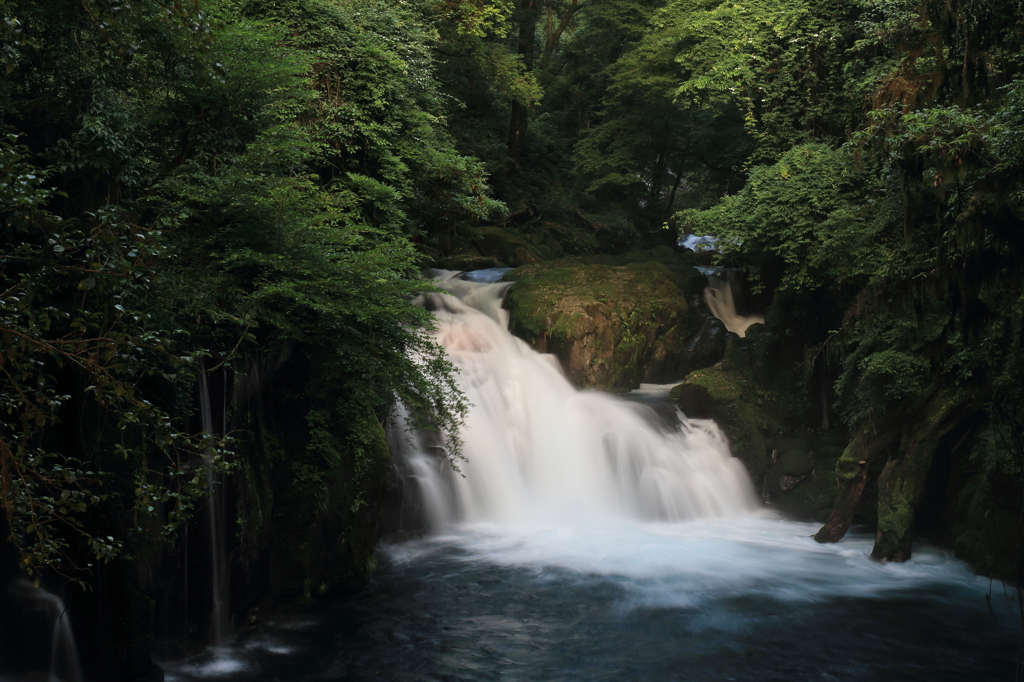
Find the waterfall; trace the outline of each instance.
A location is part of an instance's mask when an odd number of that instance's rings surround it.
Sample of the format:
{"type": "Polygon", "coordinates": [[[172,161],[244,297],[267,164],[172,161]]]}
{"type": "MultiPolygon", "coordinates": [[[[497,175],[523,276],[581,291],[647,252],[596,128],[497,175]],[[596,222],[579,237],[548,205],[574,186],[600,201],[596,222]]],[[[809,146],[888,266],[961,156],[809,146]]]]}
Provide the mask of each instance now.
{"type": "Polygon", "coordinates": [[[34,585],[25,579],[18,579],[8,591],[17,599],[28,604],[30,609],[42,611],[50,623],[51,638],[48,682],[83,682],[82,674],[76,645],[69,618],[62,600],[56,595],[34,585]]]}
{"type": "MultiPolygon", "coordinates": [[[[210,642],[215,645],[223,644],[227,640],[230,630],[228,602],[228,570],[223,532],[223,502],[216,489],[219,482],[213,472],[211,462],[212,452],[205,455],[207,461],[208,509],[210,540],[212,597],[212,607],[210,623],[210,642]]],[[[201,365],[199,388],[201,427],[205,433],[213,433],[213,418],[208,377],[205,369],[201,365]]],[[[225,394],[227,389],[225,377],[225,394]]]]}
{"type": "Polygon", "coordinates": [[[760,315],[745,316],[737,312],[736,299],[736,291],[737,281],[727,273],[723,273],[722,277],[712,274],[707,274],[708,280],[708,286],[704,292],[704,299],[713,315],[723,322],[729,331],[734,333],[743,338],[748,327],[756,323],[764,323],[764,317],[760,315]]]}
{"type": "Polygon", "coordinates": [[[507,312],[500,307],[508,283],[476,283],[458,279],[458,273],[440,272],[438,284],[446,293],[424,294],[421,303],[436,314],[437,326],[434,335],[458,370],[457,381],[472,407],[460,435],[465,458],[456,474],[437,454],[437,444],[430,434],[406,434],[403,456],[418,488],[428,519],[435,530],[456,522],[528,526],[623,518],[672,521],[743,513],[758,506],[753,488],[741,462],[731,457],[725,437],[712,421],[688,419],[672,406],[657,408],[595,391],[578,391],[568,382],[554,356],[539,354],[507,331],[507,312]]]}

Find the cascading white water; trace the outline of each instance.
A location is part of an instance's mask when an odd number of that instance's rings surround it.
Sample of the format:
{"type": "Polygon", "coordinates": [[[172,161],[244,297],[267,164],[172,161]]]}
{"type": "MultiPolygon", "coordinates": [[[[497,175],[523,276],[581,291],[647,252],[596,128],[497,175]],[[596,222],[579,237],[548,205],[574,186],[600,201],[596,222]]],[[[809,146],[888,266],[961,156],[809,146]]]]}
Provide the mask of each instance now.
{"type": "Polygon", "coordinates": [[[757,508],[756,496],[742,463],[731,457],[724,437],[713,421],[687,420],[677,410],[661,415],[652,407],[593,391],[577,391],[564,376],[554,356],[538,354],[507,331],[507,313],[500,307],[506,283],[474,283],[453,278],[458,273],[442,272],[438,283],[447,293],[426,294],[424,302],[437,316],[436,338],[459,370],[458,382],[472,406],[461,435],[466,462],[460,464],[462,475],[453,473],[431,449],[410,436],[406,458],[417,480],[431,522],[435,528],[457,521],[531,527],[608,519],[679,520],[740,514],[757,508]]]}
{"type": "Polygon", "coordinates": [[[51,623],[50,666],[48,682],[83,682],[83,678],[74,636],[64,603],[58,596],[34,585],[27,580],[22,579],[16,581],[10,589],[11,593],[34,609],[44,612],[47,618],[51,623]]]}
{"type": "Polygon", "coordinates": [[[727,278],[708,274],[708,286],[704,292],[704,299],[713,315],[723,322],[728,330],[741,337],[745,336],[747,328],[756,323],[764,323],[764,317],[760,315],[744,316],[737,312],[733,287],[733,282],[727,278]]]}

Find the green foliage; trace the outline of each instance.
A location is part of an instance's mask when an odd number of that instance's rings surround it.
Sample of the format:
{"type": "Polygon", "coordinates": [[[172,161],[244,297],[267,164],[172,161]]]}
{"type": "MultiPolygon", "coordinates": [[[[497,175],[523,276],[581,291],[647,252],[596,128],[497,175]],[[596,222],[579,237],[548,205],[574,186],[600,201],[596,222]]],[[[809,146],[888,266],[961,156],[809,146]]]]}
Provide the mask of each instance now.
{"type": "Polygon", "coordinates": [[[451,22],[459,33],[476,38],[484,38],[491,35],[502,38],[507,35],[509,28],[509,22],[513,9],[512,1],[506,0],[498,0],[492,3],[481,0],[451,0],[438,4],[437,11],[447,22],[451,22]]]}
{"type": "MultiPolygon", "coordinates": [[[[285,480],[335,482],[340,469],[366,478],[365,452],[379,452],[379,428],[360,427],[397,398],[412,407],[420,423],[447,433],[457,457],[457,427],[466,408],[441,349],[426,335],[431,316],[410,301],[424,286],[415,269],[420,258],[404,234],[446,220],[448,227],[500,209],[488,196],[480,164],[457,153],[446,135],[422,19],[401,7],[327,2],[284,3],[261,19],[241,17],[238,3],[134,3],[126,10],[54,0],[42,4],[8,2],[11,32],[3,35],[10,68],[1,81],[3,128],[17,132],[0,145],[0,216],[4,238],[0,274],[4,427],[1,432],[3,503],[24,568],[35,576],[49,568],[78,579],[89,563],[134,550],[125,536],[173,538],[216,473],[235,469],[228,461],[260,453],[248,440],[260,434],[231,430],[259,400],[235,401],[216,424],[197,429],[195,389],[217,370],[235,378],[238,395],[269,392],[261,373],[271,357],[305,368],[306,415],[305,447],[317,457],[306,471],[290,470],[285,480]]],[[[377,488],[353,482],[352,511],[376,502],[377,488]]]]}
{"type": "Polygon", "coordinates": [[[862,284],[879,268],[883,254],[877,247],[878,240],[899,216],[899,207],[885,197],[884,186],[864,168],[856,165],[848,151],[819,144],[798,145],[784,153],[775,164],[753,168],[746,184],[739,193],[725,197],[715,206],[706,210],[687,210],[675,217],[682,231],[714,235],[717,239],[720,261],[746,263],[752,280],[758,282],[763,268],[776,259],[784,263],[785,273],[779,287],[803,290],[824,287],[840,288],[851,283],[862,284]]]}
{"type": "Polygon", "coordinates": [[[196,468],[193,461],[201,451],[224,445],[212,436],[183,434],[138,385],[144,376],[172,383],[189,378],[189,357],[176,357],[169,332],[151,328],[149,315],[136,308],[138,296],[152,285],[154,261],[160,254],[135,227],[128,225],[115,207],[103,207],[81,217],[64,221],[46,207],[58,194],[41,185],[46,174],[33,168],[12,134],[0,149],[0,187],[6,200],[0,216],[8,247],[0,259],[0,341],[4,349],[0,362],[0,376],[4,378],[0,409],[5,416],[0,435],[0,487],[14,545],[20,550],[22,570],[36,577],[47,569],[69,572],[115,556],[123,544],[90,522],[95,508],[113,495],[112,475],[98,468],[120,460],[136,462],[141,480],[156,477],[135,495],[134,514],[152,512],[151,499],[157,497],[168,503],[168,524],[162,531],[170,537],[189,515],[195,498],[205,492],[205,470],[224,467],[212,460],[196,468]],[[60,424],[82,410],[84,398],[97,408],[91,418],[106,423],[110,434],[90,445],[90,459],[72,455],[76,450],[59,431],[60,424]],[[76,545],[84,546],[87,559],[74,560],[76,545]]]}
{"type": "MultiPolygon", "coordinates": [[[[446,105],[437,80],[430,46],[437,34],[412,10],[402,5],[368,2],[350,3],[327,0],[255,0],[242,6],[245,14],[284,24],[288,32],[287,44],[310,56],[310,75],[317,94],[301,117],[317,149],[312,163],[320,178],[349,199],[355,221],[397,232],[420,234],[433,243],[443,241],[470,222],[502,213],[504,206],[490,198],[482,163],[459,154],[444,126],[446,105]]],[[[475,32],[501,16],[504,10],[484,7],[476,9],[491,19],[473,24],[475,32]]]]}
{"type": "Polygon", "coordinates": [[[634,204],[643,213],[663,219],[670,215],[678,199],[689,205],[704,205],[730,186],[738,187],[739,170],[750,149],[750,141],[743,131],[739,110],[730,102],[717,102],[703,110],[689,107],[674,94],[684,75],[674,60],[681,47],[681,39],[669,7],[651,15],[652,28],[632,50],[625,52],[601,74],[606,83],[599,110],[590,114],[591,121],[576,145],[574,159],[579,170],[589,182],[588,191],[615,192],[616,196],[634,204]]]}
{"type": "Polygon", "coordinates": [[[671,31],[684,41],[677,61],[688,69],[677,94],[698,107],[720,100],[745,102],[748,124],[766,149],[778,150],[823,133],[846,145],[795,144],[770,165],[752,167],[745,187],[710,209],[685,211],[677,217],[683,229],[718,236],[722,262],[744,266],[754,279],[792,291],[824,294],[845,318],[842,330],[832,334],[828,356],[840,360],[839,401],[849,423],[889,419],[914,407],[914,395],[939,381],[990,381],[1006,354],[994,339],[1006,326],[1001,317],[1021,285],[1017,246],[1019,179],[1015,140],[1020,138],[1017,85],[1010,79],[1020,66],[1009,45],[1022,17],[1020,7],[956,6],[925,2],[857,2],[825,12],[826,3],[678,5],[671,31]],[[872,103],[866,113],[856,98],[872,103]],[[786,109],[785,101],[805,109],[786,109]]]}
{"type": "Polygon", "coordinates": [[[679,72],[675,85],[675,96],[692,107],[698,108],[724,102],[737,104],[743,112],[744,125],[759,143],[759,158],[769,160],[792,145],[809,142],[841,140],[853,125],[855,111],[848,98],[845,50],[850,46],[852,23],[856,17],[856,4],[831,0],[803,0],[796,2],[772,0],[738,3],[710,2],[706,0],[678,0],[664,9],[657,23],[657,32],[674,41],[674,56],[679,72]]]}
{"type": "MultiPolygon", "coordinates": [[[[913,416],[926,395],[951,385],[983,386],[990,395],[983,470],[970,504],[981,509],[1000,476],[1018,476],[1011,446],[990,444],[1016,418],[1023,365],[1024,85],[1021,2],[977,3],[960,0],[751,0],[598,0],[386,2],[379,0],[4,0],[0,26],[0,329],[2,501],[26,570],[65,572],[133,550],[128,534],[171,537],[205,492],[207,470],[235,470],[253,494],[317,500],[311,518],[369,514],[381,486],[379,421],[397,398],[425,425],[453,436],[466,408],[441,350],[425,334],[431,317],[409,301],[423,288],[416,271],[422,258],[463,249],[477,225],[506,214],[487,186],[491,175],[531,236],[577,230],[582,250],[616,250],[642,239],[671,240],[664,221],[718,237],[720,263],[745,268],[756,288],[778,292],[768,317],[814,346],[804,362],[834,378],[839,409],[849,426],[891,425],[913,416]],[[195,389],[215,371],[223,378],[222,414],[214,427],[196,413],[195,389]],[[266,404],[294,411],[284,428],[267,419],[266,404]],[[255,480],[264,464],[274,472],[272,485],[255,480]]],[[[635,347],[644,312],[621,313],[623,351],[635,347]]]]}
{"type": "Polygon", "coordinates": [[[1020,506],[1019,493],[1022,473],[1021,442],[1012,440],[1012,426],[1006,423],[992,422],[983,429],[976,439],[968,460],[972,472],[955,503],[959,513],[954,529],[953,543],[958,555],[971,557],[980,572],[1014,579],[1019,571],[1019,561],[1016,556],[1017,530],[1021,520],[1012,510],[1020,506]]]}
{"type": "Polygon", "coordinates": [[[805,364],[835,381],[837,407],[847,424],[860,432],[903,434],[899,454],[893,453],[879,518],[883,536],[875,555],[892,559],[909,550],[904,545],[934,450],[940,458],[961,446],[940,441],[948,431],[966,439],[982,423],[979,448],[971,460],[981,473],[963,484],[960,546],[988,568],[1007,574],[1008,560],[989,555],[994,548],[1010,553],[998,524],[1020,525],[1020,513],[995,510],[999,505],[1020,508],[1019,493],[1007,494],[1006,480],[1019,478],[1019,423],[1022,358],[1019,311],[1024,282],[1021,230],[1021,144],[1022,140],[1020,30],[1024,20],[1023,4],[907,0],[836,3],[826,1],[727,3],[687,0],[667,5],[640,46],[664,45],[630,73],[662,73],[674,86],[674,106],[687,113],[725,104],[739,107],[758,148],[747,160],[747,185],[712,206],[699,206],[676,215],[682,230],[716,236],[720,263],[745,268],[757,287],[776,289],[775,301],[765,317],[806,342],[805,364]],[[972,397],[988,392],[992,401],[982,410],[972,397]],[[948,421],[926,424],[933,407],[948,421]],[[673,70],[666,68],[665,52],[673,54],[673,70]]]}

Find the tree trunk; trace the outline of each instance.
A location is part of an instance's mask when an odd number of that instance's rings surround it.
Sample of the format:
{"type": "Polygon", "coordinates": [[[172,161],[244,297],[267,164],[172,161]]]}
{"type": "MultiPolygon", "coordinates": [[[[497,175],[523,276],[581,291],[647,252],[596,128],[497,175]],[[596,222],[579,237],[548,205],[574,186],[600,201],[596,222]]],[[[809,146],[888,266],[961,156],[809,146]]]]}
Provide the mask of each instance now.
{"type": "MultiPolygon", "coordinates": [[[[535,61],[536,41],[536,32],[539,9],[535,0],[522,0],[520,7],[518,54],[522,57],[525,69],[528,73],[533,71],[535,61]]],[[[507,143],[510,171],[518,161],[523,150],[528,124],[528,111],[526,106],[521,102],[513,100],[507,138],[507,143]]]]}
{"type": "MultiPolygon", "coordinates": [[[[682,167],[682,159],[680,159],[678,166],[674,173],[674,180],[672,188],[667,201],[665,212],[666,215],[670,215],[674,212],[672,210],[677,192],[678,188],[681,184],[682,176],[681,165],[682,167]]],[[[671,172],[671,164],[667,164],[669,168],[671,172]]]]}
{"type": "Polygon", "coordinates": [[[558,44],[562,35],[570,23],[575,13],[581,9],[580,0],[572,0],[570,5],[566,10],[561,19],[557,28],[553,28],[553,21],[552,10],[549,3],[548,8],[549,15],[548,20],[547,33],[544,48],[540,62],[540,66],[542,70],[546,69],[550,61],[554,51],[558,44]]]}
{"type": "Polygon", "coordinates": [[[813,538],[820,543],[834,543],[842,539],[848,531],[867,482],[870,465],[877,456],[885,451],[898,435],[898,431],[891,429],[878,434],[872,426],[862,425],[844,452],[837,465],[837,480],[839,484],[839,490],[833,511],[825,525],[818,532],[813,538]]]}
{"type": "Polygon", "coordinates": [[[976,390],[948,387],[938,391],[929,400],[918,418],[910,421],[902,436],[899,457],[888,461],[879,479],[878,526],[872,557],[877,560],[903,562],[911,557],[915,511],[924,491],[925,483],[941,438],[977,411],[980,402],[976,390]]]}
{"type": "Polygon", "coordinates": [[[511,111],[507,141],[507,151],[509,159],[510,171],[518,162],[521,156],[524,144],[528,126],[528,111],[526,107],[518,101],[513,101],[511,111]]]}

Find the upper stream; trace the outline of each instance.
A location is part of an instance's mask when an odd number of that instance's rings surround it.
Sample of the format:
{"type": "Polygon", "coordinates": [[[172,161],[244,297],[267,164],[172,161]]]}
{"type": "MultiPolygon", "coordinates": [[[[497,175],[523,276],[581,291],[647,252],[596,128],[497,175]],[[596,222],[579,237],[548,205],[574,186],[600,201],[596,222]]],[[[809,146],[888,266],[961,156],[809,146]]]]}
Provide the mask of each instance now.
{"type": "Polygon", "coordinates": [[[572,389],[553,357],[537,354],[507,332],[501,300],[505,284],[470,282],[442,272],[440,283],[450,294],[427,294],[423,301],[438,317],[435,335],[459,370],[458,382],[473,406],[462,434],[464,457],[456,474],[446,463],[435,440],[403,432],[400,414],[391,440],[406,464],[410,522],[430,528],[425,538],[383,545],[380,567],[370,586],[354,597],[321,605],[238,635],[232,643],[191,660],[164,664],[168,680],[611,680],[1013,680],[1018,637],[1008,589],[978,577],[945,552],[919,544],[911,562],[881,565],[869,559],[872,537],[854,532],[836,545],[818,545],[811,537],[817,526],[783,520],[761,507],[742,465],[730,456],[725,439],[712,421],[689,420],[649,390],[631,399],[572,389]]]}

